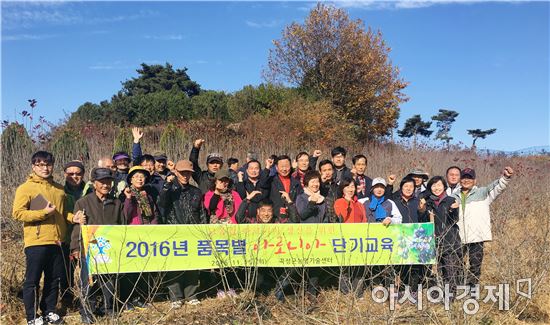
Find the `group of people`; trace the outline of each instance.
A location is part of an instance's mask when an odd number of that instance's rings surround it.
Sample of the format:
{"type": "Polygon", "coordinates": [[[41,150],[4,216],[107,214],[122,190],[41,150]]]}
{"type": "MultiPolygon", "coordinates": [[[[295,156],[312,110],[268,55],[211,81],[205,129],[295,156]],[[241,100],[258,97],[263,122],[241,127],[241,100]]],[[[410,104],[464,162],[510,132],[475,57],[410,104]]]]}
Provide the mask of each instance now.
{"type": "MultiPolygon", "coordinates": [[[[26,268],[23,296],[28,324],[62,324],[63,320],[55,310],[60,292],[62,303],[73,302],[74,261],[80,261],[79,303],[82,324],[92,324],[96,315],[113,315],[117,302],[122,301],[125,308],[144,307],[152,291],[146,274],[124,274],[118,291],[117,275],[93,277],[95,283],[90,283],[82,246],[80,225],[117,225],[265,223],[381,223],[386,226],[402,223],[433,222],[435,230],[437,269],[432,272],[422,266],[404,266],[396,268],[398,280],[415,292],[416,286],[430,276],[435,276],[454,291],[461,282],[476,288],[479,282],[483,257],[483,243],[492,240],[489,204],[506,188],[513,173],[512,168],[506,166],[501,177],[484,187],[477,187],[475,170],[450,166],[444,176],[431,177],[421,169],[412,169],[398,184],[396,175],[371,178],[367,175],[368,157],[359,153],[351,158],[352,166],[346,166],[347,150],[341,147],[332,148],[329,159],[319,160],[322,151],[300,152],[293,158],[287,155],[272,155],[262,164],[255,153],[248,152],[244,164],[235,158],[224,159],[219,153],[209,153],[206,158],[206,169],[201,168],[198,157],[205,140],[195,140],[188,160],[171,161],[164,153],[143,154],[140,142],[144,132],[138,128],[132,128],[134,140],[131,156],[123,151],[101,158],[89,174],[90,181],[84,182],[85,170],[83,162],[75,160],[63,166],[65,181],[64,187],[53,180],[54,157],[50,152],[38,151],[31,157],[32,172],[26,181],[17,189],[13,206],[13,217],[24,222],[26,268]],[[44,277],[42,295],[37,294],[42,273],[44,277]],[[102,295],[100,307],[95,303],[99,291],[102,295]],[[466,259],[468,268],[463,272],[466,259]]],[[[200,287],[209,282],[215,287],[219,298],[236,294],[231,283],[222,286],[220,277],[210,272],[187,271],[163,273],[165,288],[174,308],[184,303],[198,304],[197,294],[200,287]]],[[[367,276],[379,267],[345,267],[336,272],[338,286],[344,294],[352,292],[360,296],[367,285],[367,276]]],[[[292,286],[291,279],[299,272],[271,272],[259,270],[256,288],[268,293],[272,288],[277,299],[284,300],[285,292],[292,286]]],[[[319,292],[323,269],[307,268],[304,291],[314,300],[319,292]]]]}

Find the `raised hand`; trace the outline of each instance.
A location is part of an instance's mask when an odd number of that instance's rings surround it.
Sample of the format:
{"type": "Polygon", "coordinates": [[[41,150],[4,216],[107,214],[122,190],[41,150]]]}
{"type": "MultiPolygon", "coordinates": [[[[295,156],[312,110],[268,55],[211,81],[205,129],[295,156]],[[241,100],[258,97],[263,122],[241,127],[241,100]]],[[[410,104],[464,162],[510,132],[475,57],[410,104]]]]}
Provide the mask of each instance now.
{"type": "Polygon", "coordinates": [[[393,185],[396,179],[396,175],[394,174],[390,174],[388,177],[388,185],[393,185]]]}
{"type": "Polygon", "coordinates": [[[195,148],[200,149],[204,143],[206,141],[203,139],[196,139],[193,144],[195,148]]]}
{"type": "Polygon", "coordinates": [[[321,156],[322,153],[321,150],[317,150],[319,149],[315,150],[314,149],[312,156],[312,157],[316,158],[321,156]]]}
{"type": "Polygon", "coordinates": [[[239,184],[241,182],[243,182],[244,178],[244,173],[241,171],[240,171],[237,173],[238,179],[239,184]]]}
{"type": "Polygon", "coordinates": [[[133,127],[132,130],[133,139],[134,143],[139,143],[141,139],[143,136],[143,132],[141,128],[137,127],[133,127]]]}
{"type": "Polygon", "coordinates": [[[174,171],[175,165],[175,163],[173,161],[169,160],[168,160],[166,164],[167,168],[171,171],[174,171]]]}
{"type": "Polygon", "coordinates": [[[504,168],[503,175],[507,178],[511,178],[514,173],[514,169],[513,171],[512,167],[508,166],[504,168]]]}
{"type": "Polygon", "coordinates": [[[270,169],[273,165],[274,164],[274,160],[270,158],[269,158],[265,160],[265,163],[266,169],[270,169]]]}
{"type": "Polygon", "coordinates": [[[127,199],[131,199],[132,195],[131,191],[129,187],[127,187],[124,189],[124,193],[127,199]]]}

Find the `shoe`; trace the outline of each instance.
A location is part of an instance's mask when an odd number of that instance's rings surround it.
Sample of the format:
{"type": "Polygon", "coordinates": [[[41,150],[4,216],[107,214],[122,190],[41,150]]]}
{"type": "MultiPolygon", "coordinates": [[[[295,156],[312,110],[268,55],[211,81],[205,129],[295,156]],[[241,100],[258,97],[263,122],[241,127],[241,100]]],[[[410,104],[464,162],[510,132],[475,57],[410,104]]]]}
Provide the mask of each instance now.
{"type": "Polygon", "coordinates": [[[27,321],[27,325],[42,325],[44,324],[44,320],[43,320],[42,316],[39,317],[32,320],[27,321]]]}
{"type": "Polygon", "coordinates": [[[130,311],[137,309],[139,310],[141,309],[145,309],[149,307],[150,305],[147,303],[143,302],[138,298],[136,298],[131,301],[127,303],[126,308],[129,312],[130,311]]]}
{"type": "Polygon", "coordinates": [[[45,324],[65,324],[64,320],[57,314],[53,312],[49,312],[44,319],[45,320],[45,324]]]}
{"type": "Polygon", "coordinates": [[[84,324],[94,324],[94,321],[92,317],[87,315],[81,315],[81,323],[84,324]]]}
{"type": "Polygon", "coordinates": [[[201,302],[197,299],[193,299],[187,302],[188,305],[196,306],[194,305],[199,305],[201,302]]]}
{"type": "Polygon", "coordinates": [[[284,302],[285,300],[285,295],[283,291],[282,290],[280,291],[276,291],[275,294],[275,298],[280,302],[284,302]]]}
{"type": "Polygon", "coordinates": [[[225,291],[222,290],[218,290],[217,293],[217,298],[222,299],[226,298],[227,296],[225,292],[225,291]]]}
{"type": "Polygon", "coordinates": [[[182,302],[178,300],[179,301],[172,301],[171,304],[171,308],[174,309],[178,309],[182,307],[182,302]]]}

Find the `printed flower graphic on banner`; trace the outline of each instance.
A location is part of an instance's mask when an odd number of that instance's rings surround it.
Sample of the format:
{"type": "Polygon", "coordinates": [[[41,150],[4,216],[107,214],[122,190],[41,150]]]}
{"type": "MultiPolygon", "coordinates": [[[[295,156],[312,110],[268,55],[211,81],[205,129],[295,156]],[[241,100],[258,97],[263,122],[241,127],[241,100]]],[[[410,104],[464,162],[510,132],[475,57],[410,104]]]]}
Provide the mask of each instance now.
{"type": "Polygon", "coordinates": [[[398,245],[400,249],[400,257],[406,260],[413,262],[425,264],[429,263],[435,256],[435,245],[432,236],[433,234],[427,232],[425,228],[421,225],[415,228],[409,228],[406,233],[401,234],[398,238],[398,245]]]}
{"type": "Polygon", "coordinates": [[[93,257],[96,263],[100,264],[104,264],[112,262],[109,256],[106,252],[108,250],[112,247],[109,241],[103,237],[97,237],[97,238],[91,241],[90,242],[90,247],[93,252],[94,252],[93,257]]]}

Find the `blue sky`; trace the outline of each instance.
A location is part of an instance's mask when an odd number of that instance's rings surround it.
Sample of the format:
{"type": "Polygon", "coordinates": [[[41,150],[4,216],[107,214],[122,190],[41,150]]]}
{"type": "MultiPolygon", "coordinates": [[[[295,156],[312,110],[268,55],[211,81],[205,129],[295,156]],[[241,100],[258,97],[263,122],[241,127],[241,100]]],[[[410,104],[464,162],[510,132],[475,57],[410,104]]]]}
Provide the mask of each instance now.
{"type": "MultiPolygon", "coordinates": [[[[98,103],[109,98],[121,88],[120,82],[135,76],[140,63],[158,64],[171,63],[177,68],[187,67],[189,76],[204,88],[234,92],[249,84],[256,85],[262,82],[261,73],[266,64],[271,41],[280,37],[282,29],[293,21],[302,22],[315,2],[47,2],[2,2],[2,119],[14,120],[14,113],[27,108],[27,99],[35,98],[39,101],[36,113],[55,123],[87,101],[98,103]]],[[[411,84],[404,90],[411,100],[401,106],[400,126],[410,115],[419,114],[427,120],[441,108],[452,109],[460,113],[451,133],[455,140],[471,144],[466,128],[497,129],[496,134],[478,142],[479,147],[503,150],[514,150],[531,146],[550,145],[549,90],[549,22],[550,2],[430,2],[420,1],[398,2],[366,2],[344,1],[335,4],[347,10],[352,18],[360,18],[370,27],[381,30],[388,45],[392,48],[391,59],[400,69],[402,77],[411,84]]]]}

